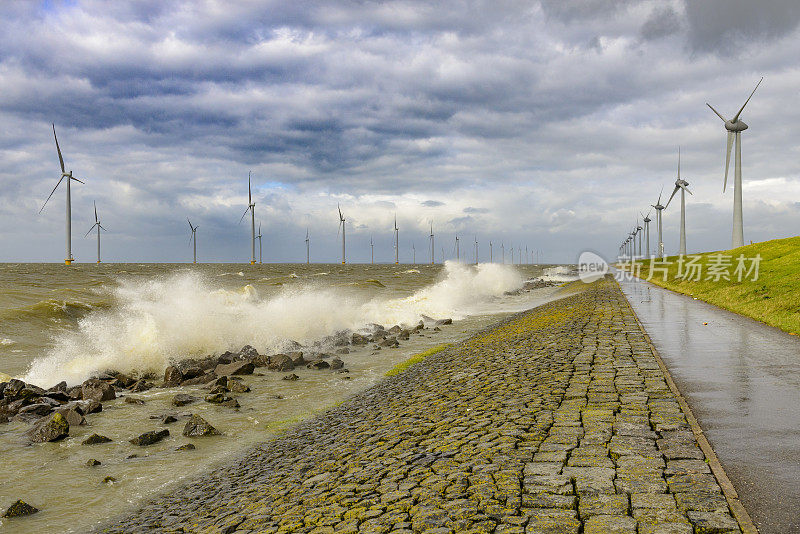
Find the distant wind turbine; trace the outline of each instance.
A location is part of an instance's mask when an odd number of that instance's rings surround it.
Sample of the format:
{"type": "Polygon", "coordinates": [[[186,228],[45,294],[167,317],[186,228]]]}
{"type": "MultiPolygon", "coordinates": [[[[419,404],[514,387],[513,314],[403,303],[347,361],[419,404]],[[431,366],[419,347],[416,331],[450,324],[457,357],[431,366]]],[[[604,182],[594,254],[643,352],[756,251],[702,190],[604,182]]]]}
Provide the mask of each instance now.
{"type": "Polygon", "coordinates": [[[686,255],[686,232],[685,209],[685,192],[692,193],[688,188],[689,183],[681,178],[680,171],[680,148],[679,146],[678,161],[678,169],[677,178],[675,184],[675,188],[666,205],[665,208],[669,206],[669,204],[676,193],[680,190],[681,194],[680,234],[679,251],[679,255],[686,255]]]}
{"type": "Polygon", "coordinates": [[[259,245],[259,264],[262,264],[262,240],[261,227],[261,223],[259,222],[258,230],[258,234],[254,238],[258,239],[259,245]]]}
{"type": "Polygon", "coordinates": [[[479,260],[478,251],[478,243],[477,236],[474,237],[475,258],[475,265],[478,265],[479,260]]]}
{"type": "Polygon", "coordinates": [[[663,186],[662,191],[659,195],[656,205],[651,205],[656,211],[657,224],[658,232],[658,251],[657,256],[665,256],[664,251],[662,228],[662,212],[666,207],[661,204],[661,198],[663,191],[663,186]]]}
{"type": "Polygon", "coordinates": [[[415,257],[415,246],[412,242],[412,265],[414,265],[416,264],[415,257]]]}
{"type": "Polygon", "coordinates": [[[490,263],[493,263],[493,256],[492,241],[489,241],[490,257],[490,263]]]}
{"type": "Polygon", "coordinates": [[[93,229],[97,228],[97,264],[101,264],[100,249],[100,230],[108,231],[103,227],[101,225],[98,216],[96,207],[96,203],[94,203],[95,224],[89,229],[84,237],[86,237],[91,233],[93,229]]]}
{"type": "Polygon", "coordinates": [[[372,235],[370,238],[371,258],[371,264],[374,265],[374,245],[372,235]]]}
{"type": "Polygon", "coordinates": [[[435,256],[434,237],[433,226],[432,228],[432,223],[431,221],[430,228],[430,237],[429,235],[430,242],[431,264],[432,265],[434,264],[435,256]]]}
{"type": "Polygon", "coordinates": [[[252,200],[251,183],[251,174],[249,171],[248,176],[248,205],[239,222],[240,224],[249,210],[251,214],[251,259],[250,264],[253,265],[255,264],[255,225],[254,212],[255,204],[252,200]]]}
{"type": "Polygon", "coordinates": [[[734,198],[733,224],[732,235],[732,248],[737,248],[744,245],[743,232],[742,191],[741,158],[741,133],[748,128],[747,124],[739,120],[741,114],[763,79],[763,76],[748,98],[733,118],[728,121],[715,109],[711,105],[707,103],[708,107],[722,120],[727,131],[727,144],[725,174],[723,188],[723,192],[725,192],[732,145],[735,139],[736,150],[735,155],[734,198]]]}
{"type": "Polygon", "coordinates": [[[64,178],[67,178],[66,185],[66,253],[65,264],[70,265],[74,260],[71,250],[71,181],[74,180],[83,184],[84,182],[74,177],[71,170],[66,173],[64,162],[56,134],[54,124],[53,125],[53,132],[59,158],[61,171],[61,177],[46,200],[39,212],[41,213],[49,200],[53,195],[64,178]]]}
{"type": "MultiPolygon", "coordinates": [[[[337,204],[337,208],[339,213],[339,229],[341,230],[342,238],[342,265],[346,265],[346,255],[345,224],[345,218],[342,213],[340,208],[337,204]]],[[[337,234],[338,236],[338,229],[337,234]]]]}
{"type": "Polygon", "coordinates": [[[193,244],[193,263],[195,264],[197,263],[196,246],[196,231],[199,226],[193,226],[189,219],[187,217],[187,221],[190,227],[191,234],[190,235],[190,240],[193,244]]]}
{"type": "Polygon", "coordinates": [[[648,259],[651,255],[650,243],[649,224],[652,220],[649,218],[650,210],[647,215],[641,213],[639,214],[643,216],[644,228],[646,239],[646,256],[648,259]]]}
{"type": "Polygon", "coordinates": [[[396,214],[395,213],[394,226],[394,235],[395,241],[394,245],[395,251],[395,265],[399,264],[399,230],[397,226],[396,214]]]}
{"type": "Polygon", "coordinates": [[[305,240],[307,252],[307,265],[311,264],[310,263],[310,255],[309,236],[309,231],[307,227],[307,232],[305,240]]]}

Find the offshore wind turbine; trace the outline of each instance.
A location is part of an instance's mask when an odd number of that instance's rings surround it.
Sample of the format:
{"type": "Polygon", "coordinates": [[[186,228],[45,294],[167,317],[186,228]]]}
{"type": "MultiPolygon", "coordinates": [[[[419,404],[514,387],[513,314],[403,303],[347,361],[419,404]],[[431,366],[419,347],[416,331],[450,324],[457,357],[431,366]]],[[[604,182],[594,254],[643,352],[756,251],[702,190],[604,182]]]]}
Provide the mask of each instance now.
{"type": "Polygon", "coordinates": [[[371,264],[374,265],[374,245],[372,235],[370,238],[371,258],[371,264]]]}
{"type": "Polygon", "coordinates": [[[412,244],[412,265],[414,265],[416,264],[415,259],[415,247],[413,243],[412,244]]]}
{"type": "Polygon", "coordinates": [[[459,238],[456,234],[455,239],[455,245],[457,260],[457,262],[460,262],[460,257],[459,242],[459,238]]]}
{"type": "Polygon", "coordinates": [[[708,107],[722,120],[727,131],[727,141],[726,162],[723,189],[725,193],[732,145],[734,141],[736,146],[735,155],[734,188],[734,203],[732,237],[732,248],[737,248],[744,245],[743,232],[742,193],[741,156],[741,133],[749,126],[738,118],[762,81],[763,76],[743,105],[732,119],[727,120],[707,102],[708,107]]]}
{"type": "Polygon", "coordinates": [[[258,234],[254,238],[258,239],[259,245],[259,264],[262,264],[262,242],[261,227],[261,223],[259,222],[258,230],[258,234]]]}
{"type": "Polygon", "coordinates": [[[66,253],[65,264],[70,266],[74,259],[71,250],[71,181],[74,180],[83,184],[84,182],[74,177],[71,170],[66,173],[64,162],[56,134],[54,124],[53,129],[54,137],[60,163],[61,173],[61,177],[46,200],[39,212],[41,213],[49,200],[53,195],[65,177],[67,178],[66,185],[66,253]]]}
{"type": "Polygon", "coordinates": [[[433,231],[432,222],[431,221],[430,228],[430,234],[429,238],[430,242],[431,264],[432,265],[434,264],[435,256],[434,235],[433,231]]]}
{"type": "Polygon", "coordinates": [[[478,251],[478,243],[477,236],[474,237],[475,258],[475,265],[478,265],[479,260],[478,251]]]}
{"type": "Polygon", "coordinates": [[[96,207],[96,203],[94,203],[95,224],[89,229],[84,237],[87,237],[92,231],[96,226],[97,230],[97,264],[101,264],[100,249],[100,230],[108,231],[103,227],[101,225],[98,216],[96,207]]]}
{"type": "Polygon", "coordinates": [[[643,216],[644,228],[646,239],[646,256],[648,259],[651,255],[650,243],[649,224],[652,220],[649,218],[650,210],[647,215],[641,213],[639,214],[643,216]]]}
{"type": "Polygon", "coordinates": [[[686,232],[685,209],[685,192],[692,193],[688,188],[689,183],[685,180],[681,179],[680,172],[680,148],[679,146],[678,161],[678,173],[673,192],[665,207],[667,207],[679,189],[681,193],[680,235],[679,250],[679,255],[686,255],[686,232]]]}
{"type": "Polygon", "coordinates": [[[307,232],[306,236],[305,241],[307,252],[307,265],[311,264],[310,263],[310,256],[309,237],[309,231],[307,227],[307,232]]]}
{"type": "Polygon", "coordinates": [[[656,211],[656,215],[658,234],[658,251],[657,255],[665,256],[663,241],[662,226],[662,219],[663,217],[662,212],[666,207],[661,204],[661,196],[663,192],[663,186],[662,191],[659,195],[656,205],[651,205],[656,211]]]}
{"type": "Polygon", "coordinates": [[[254,212],[255,204],[252,200],[251,183],[251,174],[249,171],[248,176],[248,206],[244,212],[239,222],[240,224],[249,210],[251,214],[251,257],[250,264],[255,265],[255,225],[254,212]]]}
{"type": "MultiPolygon", "coordinates": [[[[339,214],[339,229],[341,230],[342,238],[342,265],[346,265],[346,255],[345,224],[345,218],[342,213],[339,204],[337,207],[339,214]]],[[[338,236],[338,229],[337,234],[338,236]]]]}
{"type": "Polygon", "coordinates": [[[490,239],[489,243],[490,255],[490,263],[493,263],[493,255],[492,242],[490,239]]]}
{"type": "Polygon", "coordinates": [[[398,265],[399,263],[399,230],[397,226],[396,214],[395,213],[394,226],[394,235],[395,241],[394,245],[395,251],[395,264],[398,265]]]}
{"type": "MultiPolygon", "coordinates": [[[[193,244],[193,263],[195,264],[197,263],[196,248],[196,231],[199,226],[193,226],[189,219],[187,217],[187,221],[190,227],[191,234],[190,235],[190,240],[193,244]]],[[[98,253],[98,259],[99,257],[99,251],[98,253]]],[[[99,241],[99,234],[98,239],[99,241]]],[[[99,244],[98,247],[99,250],[99,244]]]]}

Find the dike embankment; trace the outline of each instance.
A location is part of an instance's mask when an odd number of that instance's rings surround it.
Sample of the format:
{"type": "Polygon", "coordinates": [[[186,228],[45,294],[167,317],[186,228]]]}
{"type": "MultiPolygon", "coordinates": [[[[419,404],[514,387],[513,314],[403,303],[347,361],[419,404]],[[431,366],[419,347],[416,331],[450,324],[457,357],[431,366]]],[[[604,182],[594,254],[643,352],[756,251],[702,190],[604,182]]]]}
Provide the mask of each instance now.
{"type": "Polygon", "coordinates": [[[712,473],[715,459],[675,389],[616,282],[607,277],[572,295],[516,316],[432,356],[318,416],[301,423],[229,464],[151,501],[137,511],[103,527],[102,532],[348,532],[649,533],[740,532],[736,517],[750,530],[736,500],[721,490],[727,481],[722,472],[712,473]]]}

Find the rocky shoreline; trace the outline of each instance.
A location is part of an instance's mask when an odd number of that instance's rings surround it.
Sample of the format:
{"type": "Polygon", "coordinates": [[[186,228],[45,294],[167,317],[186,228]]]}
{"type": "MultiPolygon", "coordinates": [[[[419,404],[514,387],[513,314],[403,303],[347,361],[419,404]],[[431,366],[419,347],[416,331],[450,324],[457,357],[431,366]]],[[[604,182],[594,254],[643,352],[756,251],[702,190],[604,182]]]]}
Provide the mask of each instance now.
{"type": "Polygon", "coordinates": [[[367,532],[626,533],[646,533],[741,532],[709,467],[675,395],[669,388],[650,345],[615,282],[608,280],[593,284],[580,293],[523,313],[437,354],[246,453],[240,460],[197,478],[101,529],[105,532],[304,532],[308,533],[367,532]]]}

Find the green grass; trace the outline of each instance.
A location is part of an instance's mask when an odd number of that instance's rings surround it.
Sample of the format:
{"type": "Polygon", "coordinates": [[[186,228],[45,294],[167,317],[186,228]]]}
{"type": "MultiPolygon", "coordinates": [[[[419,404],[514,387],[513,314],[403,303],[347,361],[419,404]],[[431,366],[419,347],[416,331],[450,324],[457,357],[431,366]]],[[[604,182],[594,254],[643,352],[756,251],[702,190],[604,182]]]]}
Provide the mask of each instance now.
{"type": "MultiPolygon", "coordinates": [[[[689,280],[678,277],[678,256],[667,257],[671,261],[665,282],[657,264],[650,282],[665,288],[697,298],[722,308],[763,322],[795,335],[800,335],[800,236],[763,242],[725,251],[704,253],[686,257],[700,256],[698,263],[702,265],[702,274],[700,280],[689,280]],[[715,261],[714,256],[719,254],[731,257],[730,280],[718,280],[708,279],[708,266],[715,261]],[[761,257],[757,280],[743,274],[741,282],[735,272],[739,255],[747,259],[746,267],[752,265],[748,258],[761,257]]],[[[646,280],[650,275],[650,261],[638,262],[641,266],[640,277],[646,280]]]]}
{"type": "Polygon", "coordinates": [[[426,358],[442,351],[449,347],[451,344],[442,344],[415,355],[401,363],[397,365],[386,373],[385,376],[393,376],[402,373],[412,366],[422,361],[426,358]]]}

